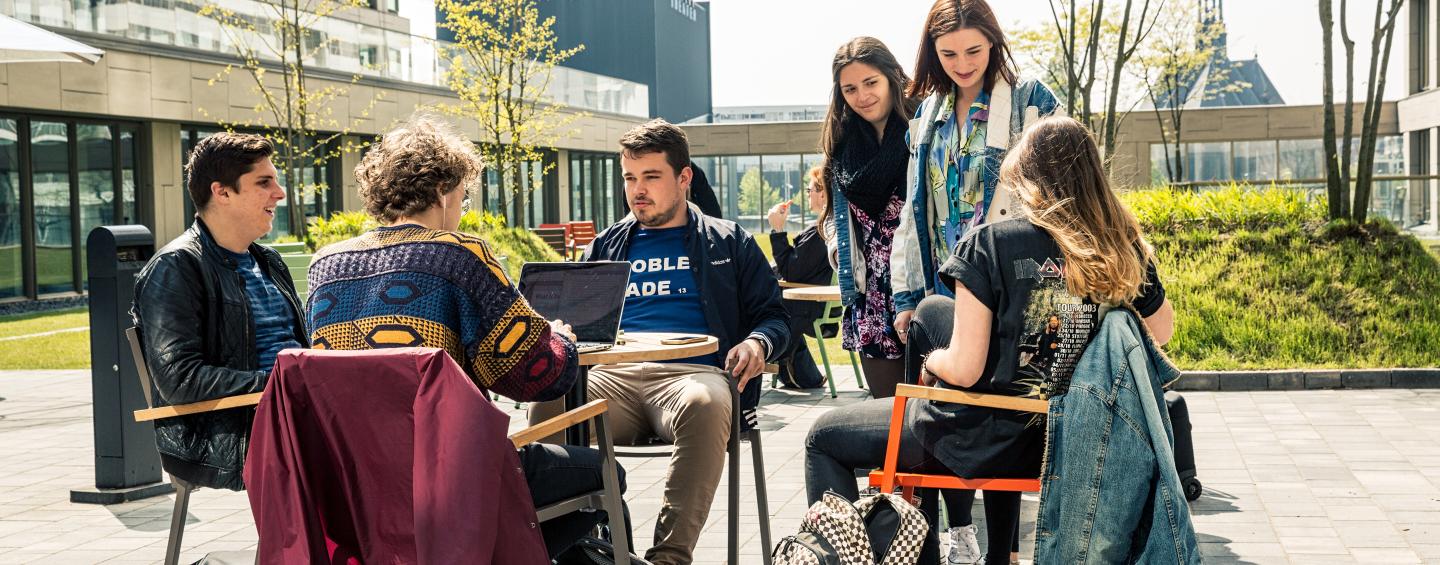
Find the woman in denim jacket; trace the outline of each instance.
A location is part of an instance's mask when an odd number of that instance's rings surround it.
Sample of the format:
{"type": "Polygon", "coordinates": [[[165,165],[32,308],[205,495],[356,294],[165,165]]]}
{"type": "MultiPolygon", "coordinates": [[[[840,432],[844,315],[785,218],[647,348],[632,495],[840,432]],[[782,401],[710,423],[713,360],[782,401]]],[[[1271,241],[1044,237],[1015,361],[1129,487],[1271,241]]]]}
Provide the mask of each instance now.
{"type": "Polygon", "coordinates": [[[904,369],[904,346],[892,323],[895,316],[890,267],[891,243],[900,221],[905,193],[905,173],[910,156],[905,142],[906,118],[914,108],[902,94],[909,80],[895,58],[878,39],[860,36],[840,47],[832,61],[833,96],[821,134],[821,147],[826,157],[826,184],[831,187],[835,237],[826,242],[837,271],[845,312],[841,329],[843,348],[859,353],[865,377],[875,398],[891,397],[904,369]]]}
{"type": "MultiPolygon", "coordinates": [[[[907,173],[907,201],[892,249],[891,285],[897,312],[893,322],[900,339],[907,343],[904,382],[917,382],[922,357],[948,342],[948,321],[954,306],[950,291],[936,282],[936,268],[971,228],[982,224],[1016,217],[1016,209],[1005,191],[995,191],[1001,161],[1024,127],[1043,116],[1059,112],[1057,99],[1042,82],[1018,79],[1006,38],[989,5],[983,0],[938,0],[928,13],[909,96],[925,98],[909,128],[911,156],[907,173]]],[[[944,495],[949,512],[951,549],[947,558],[952,564],[969,563],[976,544],[970,513],[974,491],[946,491],[944,495]]]]}
{"type": "MultiPolygon", "coordinates": [[[[923,383],[984,393],[1042,397],[1062,390],[1086,346],[1095,335],[1104,312],[1122,304],[1136,309],[1161,343],[1171,334],[1173,313],[1154,267],[1153,254],[1134,218],[1109,189],[1096,145],[1082,125],[1072,119],[1051,117],[1040,120],[1018,142],[1002,166],[1001,185],[1014,193],[1025,212],[1016,219],[975,227],[939,269],[941,283],[951,287],[957,296],[948,348],[937,349],[921,365],[923,383]]],[[[916,399],[908,405],[899,463],[904,472],[947,473],[974,478],[1032,478],[1039,475],[1044,445],[1044,421],[1018,412],[963,405],[943,404],[916,399]]],[[[855,492],[853,469],[878,467],[884,456],[890,402],[870,401],[843,411],[832,411],[819,418],[807,441],[807,490],[813,499],[828,488],[848,496],[855,492]]],[[[987,563],[1010,563],[1019,509],[1017,493],[986,492],[987,563]]],[[[934,518],[933,493],[923,497],[922,507],[934,518]]]]}

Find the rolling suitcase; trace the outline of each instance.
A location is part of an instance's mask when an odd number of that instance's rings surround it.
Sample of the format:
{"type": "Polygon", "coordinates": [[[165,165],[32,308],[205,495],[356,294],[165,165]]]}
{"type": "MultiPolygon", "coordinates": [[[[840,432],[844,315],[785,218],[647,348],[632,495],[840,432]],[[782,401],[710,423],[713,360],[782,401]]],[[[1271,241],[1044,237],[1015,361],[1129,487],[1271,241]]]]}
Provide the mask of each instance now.
{"type": "Polygon", "coordinates": [[[1173,431],[1175,464],[1186,499],[1190,501],[1198,500],[1202,493],[1202,486],[1197,476],[1194,446],[1192,438],[1192,425],[1184,398],[1176,391],[1166,391],[1164,396],[1173,431]]]}

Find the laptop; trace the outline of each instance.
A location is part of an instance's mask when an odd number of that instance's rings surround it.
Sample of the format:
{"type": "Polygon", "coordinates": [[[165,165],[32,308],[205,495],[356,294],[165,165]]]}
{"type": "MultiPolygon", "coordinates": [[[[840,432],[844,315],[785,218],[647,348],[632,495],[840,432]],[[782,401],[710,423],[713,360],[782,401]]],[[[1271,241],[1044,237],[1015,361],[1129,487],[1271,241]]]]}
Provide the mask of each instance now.
{"type": "Polygon", "coordinates": [[[576,338],[577,350],[582,353],[608,350],[616,345],[630,273],[630,263],[622,261],[598,261],[594,262],[530,262],[523,265],[518,283],[519,291],[534,310],[549,320],[559,319],[571,326],[576,338]]]}

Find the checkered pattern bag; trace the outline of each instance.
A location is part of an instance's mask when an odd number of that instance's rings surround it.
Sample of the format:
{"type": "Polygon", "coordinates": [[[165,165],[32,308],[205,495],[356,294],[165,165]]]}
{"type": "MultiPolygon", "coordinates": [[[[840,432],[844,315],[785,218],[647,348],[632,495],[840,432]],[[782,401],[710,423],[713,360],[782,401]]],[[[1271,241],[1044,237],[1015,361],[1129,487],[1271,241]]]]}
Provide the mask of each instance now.
{"type": "Polygon", "coordinates": [[[916,565],[929,526],[922,513],[898,496],[887,494],[867,496],[857,504],[852,504],[842,496],[827,492],[822,499],[810,507],[802,523],[800,533],[782,539],[772,554],[774,565],[877,565],[866,525],[867,519],[877,512],[894,512],[898,528],[882,555],[880,565],[916,565]]]}
{"type": "Polygon", "coordinates": [[[879,565],[914,565],[918,562],[925,539],[928,533],[929,526],[922,512],[917,508],[906,502],[902,497],[891,494],[877,494],[862,498],[855,506],[860,514],[868,522],[872,514],[879,512],[895,512],[898,516],[898,526],[889,546],[881,553],[882,557],[879,565]]]}

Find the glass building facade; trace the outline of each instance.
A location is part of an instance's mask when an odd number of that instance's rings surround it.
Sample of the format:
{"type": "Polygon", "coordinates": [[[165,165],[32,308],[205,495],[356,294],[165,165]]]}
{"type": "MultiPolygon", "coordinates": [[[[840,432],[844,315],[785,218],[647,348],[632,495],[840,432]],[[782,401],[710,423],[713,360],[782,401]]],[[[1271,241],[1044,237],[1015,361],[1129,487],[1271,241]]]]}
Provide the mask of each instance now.
{"type": "Polygon", "coordinates": [[[0,113],[0,300],[23,299],[84,291],[86,287],[85,241],[90,231],[101,225],[138,223],[142,212],[138,187],[146,185],[136,157],[141,144],[141,127],[136,123],[0,113]]]}
{"type": "MultiPolygon", "coordinates": [[[[1179,159],[1183,166],[1181,183],[1225,182],[1229,181],[1259,183],[1277,182],[1292,183],[1305,188],[1323,188],[1326,174],[1322,139],[1294,139],[1220,142],[1181,143],[1179,159]]],[[[1371,213],[1388,219],[1404,227],[1412,222],[1404,214],[1409,181],[1376,181],[1371,204],[1371,213]]],[[[1374,172],[1377,176],[1407,174],[1403,135],[1378,136],[1376,142],[1374,172]]],[[[1169,179],[1168,168],[1175,160],[1174,147],[1161,144],[1150,144],[1150,178],[1154,184],[1163,184],[1169,179]]],[[[1352,147],[1352,155],[1359,155],[1358,138],[1352,147]]]]}
{"type": "Polygon", "coordinates": [[[786,230],[793,233],[802,230],[815,220],[815,214],[809,210],[805,192],[808,182],[805,175],[810,168],[823,163],[823,154],[790,154],[785,155],[759,155],[694,157],[693,161],[705,171],[720,202],[724,218],[735,221],[752,234],[764,234],[770,230],[766,216],[773,205],[787,200],[792,202],[786,230]]]}

